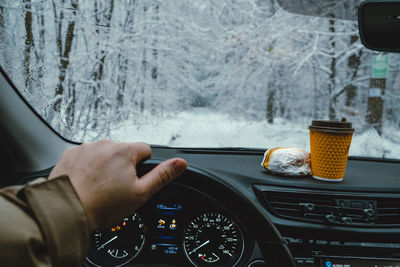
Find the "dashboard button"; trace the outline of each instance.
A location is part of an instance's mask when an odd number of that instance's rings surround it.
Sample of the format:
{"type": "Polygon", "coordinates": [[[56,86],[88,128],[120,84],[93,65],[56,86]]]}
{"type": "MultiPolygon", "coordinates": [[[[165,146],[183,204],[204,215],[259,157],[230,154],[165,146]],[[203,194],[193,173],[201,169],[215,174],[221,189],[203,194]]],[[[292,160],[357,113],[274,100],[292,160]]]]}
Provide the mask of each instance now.
{"type": "Polygon", "coordinates": [[[375,215],[375,211],[371,208],[367,209],[364,209],[363,212],[367,217],[373,217],[375,215]]]}
{"type": "Polygon", "coordinates": [[[314,267],[314,258],[295,258],[296,266],[299,267],[314,267]]]}
{"type": "Polygon", "coordinates": [[[325,218],[329,223],[334,223],[336,220],[336,216],[332,215],[326,215],[325,218]]]}
{"type": "Polygon", "coordinates": [[[338,245],[337,246],[341,245],[341,242],[339,241],[330,241],[329,244],[334,246],[338,245]]]}
{"type": "Polygon", "coordinates": [[[324,240],[316,240],[316,244],[319,245],[327,245],[328,243],[328,241],[324,240]]]}
{"type": "Polygon", "coordinates": [[[342,216],[341,221],[347,225],[353,224],[352,223],[352,219],[348,217],[343,217],[342,216]]]}

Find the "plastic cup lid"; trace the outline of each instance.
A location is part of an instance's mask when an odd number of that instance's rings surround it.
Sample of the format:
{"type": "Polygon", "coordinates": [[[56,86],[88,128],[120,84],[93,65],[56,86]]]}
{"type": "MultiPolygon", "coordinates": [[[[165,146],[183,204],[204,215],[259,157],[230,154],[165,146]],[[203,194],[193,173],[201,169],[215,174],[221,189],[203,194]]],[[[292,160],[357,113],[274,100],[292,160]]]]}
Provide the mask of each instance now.
{"type": "Polygon", "coordinates": [[[354,131],[352,127],[352,123],[346,121],[346,118],[342,118],[342,120],[341,121],[337,121],[317,120],[313,120],[311,126],[310,124],[309,129],[330,132],[351,133],[355,132],[354,131]]]}

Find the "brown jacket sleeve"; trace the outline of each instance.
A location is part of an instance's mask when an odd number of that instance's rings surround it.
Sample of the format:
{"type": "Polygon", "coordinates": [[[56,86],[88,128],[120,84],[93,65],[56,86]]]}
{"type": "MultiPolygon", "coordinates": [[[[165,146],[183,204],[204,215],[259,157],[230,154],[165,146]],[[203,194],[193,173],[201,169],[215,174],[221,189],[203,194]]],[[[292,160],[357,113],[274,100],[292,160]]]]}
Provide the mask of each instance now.
{"type": "Polygon", "coordinates": [[[14,186],[0,190],[0,266],[82,266],[85,255],[89,246],[89,228],[88,219],[83,207],[67,176],[63,176],[46,182],[25,186],[14,186]]]}

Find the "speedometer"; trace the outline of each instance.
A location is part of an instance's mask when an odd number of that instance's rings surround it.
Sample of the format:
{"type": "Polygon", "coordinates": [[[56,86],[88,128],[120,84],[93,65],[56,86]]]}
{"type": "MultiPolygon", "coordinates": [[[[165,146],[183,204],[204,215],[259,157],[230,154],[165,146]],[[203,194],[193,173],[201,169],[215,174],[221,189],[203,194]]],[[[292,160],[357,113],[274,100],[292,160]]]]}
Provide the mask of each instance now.
{"type": "Polygon", "coordinates": [[[183,248],[188,259],[195,266],[236,266],[242,256],[244,247],[243,235],[239,227],[235,222],[224,215],[217,213],[204,213],[189,222],[184,232],[183,248]]]}

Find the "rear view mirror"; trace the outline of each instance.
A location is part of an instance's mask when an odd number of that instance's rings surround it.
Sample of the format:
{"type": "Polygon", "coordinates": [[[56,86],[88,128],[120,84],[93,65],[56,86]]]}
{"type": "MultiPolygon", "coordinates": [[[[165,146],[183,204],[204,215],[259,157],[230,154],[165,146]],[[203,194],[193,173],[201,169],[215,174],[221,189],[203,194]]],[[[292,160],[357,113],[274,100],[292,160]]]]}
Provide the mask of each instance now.
{"type": "Polygon", "coordinates": [[[371,1],[367,0],[359,6],[358,15],[359,30],[362,43],[368,48],[373,50],[393,52],[400,52],[400,1],[387,0],[385,1],[371,1]]]}

